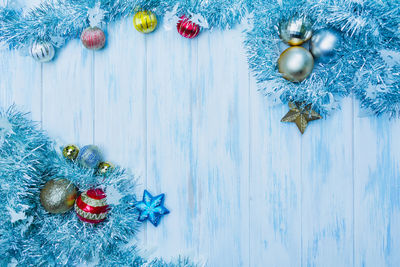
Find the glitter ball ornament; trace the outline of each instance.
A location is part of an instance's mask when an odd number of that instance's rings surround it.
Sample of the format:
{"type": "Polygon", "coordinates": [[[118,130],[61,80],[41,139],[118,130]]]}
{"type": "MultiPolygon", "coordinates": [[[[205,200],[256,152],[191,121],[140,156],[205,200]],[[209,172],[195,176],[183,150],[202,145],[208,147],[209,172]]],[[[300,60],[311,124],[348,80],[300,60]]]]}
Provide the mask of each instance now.
{"type": "Polygon", "coordinates": [[[320,59],[320,61],[329,61],[334,55],[338,48],[340,41],[340,37],[338,33],[333,30],[327,29],[321,29],[314,33],[311,39],[310,46],[310,50],[314,57],[320,59]]]}
{"type": "Polygon", "coordinates": [[[47,62],[51,61],[54,57],[55,53],[55,50],[52,44],[48,42],[38,41],[34,43],[33,43],[30,49],[30,54],[36,61],[41,62],[47,62]]]}
{"type": "Polygon", "coordinates": [[[183,37],[191,39],[195,37],[199,34],[200,30],[200,26],[193,22],[187,17],[184,15],[180,17],[180,19],[177,24],[177,29],[180,35],[184,36],[183,37]]]}
{"type": "Polygon", "coordinates": [[[77,194],[77,189],[74,184],[72,184],[69,180],[65,179],[55,179],[48,181],[45,185],[41,190],[40,195],[40,201],[45,210],[51,213],[63,213],[69,210],[73,207],[77,194]]]}
{"type": "Polygon", "coordinates": [[[63,152],[63,156],[67,159],[72,160],[72,161],[76,159],[79,153],[79,148],[77,146],[73,145],[68,145],[64,147],[63,152]]]}
{"type": "Polygon", "coordinates": [[[112,164],[108,162],[101,162],[98,167],[97,173],[99,174],[97,175],[106,175],[112,171],[113,169],[114,168],[112,164]]]}
{"type": "Polygon", "coordinates": [[[314,64],[314,60],[312,54],[306,49],[300,46],[293,46],[285,50],[280,56],[278,61],[279,71],[285,79],[294,82],[301,82],[310,75],[313,69],[314,64]]]}
{"type": "Polygon", "coordinates": [[[106,39],[104,32],[99,28],[97,27],[87,27],[82,33],[80,38],[82,42],[83,45],[88,49],[94,50],[98,50],[104,47],[106,39]]]}
{"type": "Polygon", "coordinates": [[[133,19],[133,23],[136,30],[142,33],[149,33],[155,30],[155,29],[157,25],[157,19],[155,14],[150,11],[139,11],[134,15],[133,19]]]}
{"type": "Polygon", "coordinates": [[[100,151],[96,146],[92,145],[87,145],[80,149],[77,159],[77,162],[84,167],[89,168],[96,168],[102,160],[102,155],[100,151]]]}
{"type": "Polygon", "coordinates": [[[99,223],[105,220],[109,209],[106,200],[106,195],[102,189],[90,189],[79,196],[76,200],[74,208],[76,213],[80,220],[85,222],[94,224],[99,223]]]}
{"type": "Polygon", "coordinates": [[[278,27],[279,31],[280,38],[286,43],[293,46],[300,45],[307,41],[311,38],[312,34],[312,24],[310,20],[305,16],[295,15],[289,19],[280,22],[278,27]]]}

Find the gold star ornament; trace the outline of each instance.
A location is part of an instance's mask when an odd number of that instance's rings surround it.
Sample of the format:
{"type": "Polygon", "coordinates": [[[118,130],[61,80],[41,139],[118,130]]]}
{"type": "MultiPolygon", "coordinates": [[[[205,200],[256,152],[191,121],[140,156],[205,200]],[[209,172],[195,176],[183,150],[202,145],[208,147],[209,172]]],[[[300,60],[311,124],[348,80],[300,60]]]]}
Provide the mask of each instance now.
{"type": "Polygon", "coordinates": [[[297,126],[301,133],[303,134],[305,130],[308,125],[308,122],[320,119],[322,118],[318,113],[311,109],[311,105],[307,105],[305,106],[304,104],[298,103],[289,102],[289,106],[290,110],[281,120],[281,122],[292,122],[296,123],[297,126]]]}

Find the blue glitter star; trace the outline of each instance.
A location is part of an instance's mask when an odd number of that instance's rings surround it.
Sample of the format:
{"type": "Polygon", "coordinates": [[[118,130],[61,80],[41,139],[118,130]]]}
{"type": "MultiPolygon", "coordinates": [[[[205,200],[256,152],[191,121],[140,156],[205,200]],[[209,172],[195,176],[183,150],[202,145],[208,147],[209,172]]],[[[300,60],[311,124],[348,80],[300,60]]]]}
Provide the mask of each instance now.
{"type": "Polygon", "coordinates": [[[138,220],[141,221],[149,220],[155,227],[157,227],[160,221],[162,216],[169,213],[169,210],[167,209],[163,206],[165,194],[161,194],[157,196],[153,197],[147,190],[144,190],[143,199],[142,201],[137,203],[135,207],[139,210],[140,214],[138,220]]]}

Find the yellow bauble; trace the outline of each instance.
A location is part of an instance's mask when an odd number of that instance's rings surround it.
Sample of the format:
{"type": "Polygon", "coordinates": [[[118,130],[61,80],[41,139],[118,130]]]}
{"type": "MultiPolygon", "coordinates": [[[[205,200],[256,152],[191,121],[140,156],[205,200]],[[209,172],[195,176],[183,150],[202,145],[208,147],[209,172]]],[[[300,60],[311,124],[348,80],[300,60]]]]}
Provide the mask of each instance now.
{"type": "Polygon", "coordinates": [[[65,179],[54,179],[47,182],[41,190],[40,193],[40,201],[45,210],[50,213],[63,213],[69,210],[73,207],[75,200],[77,196],[77,189],[74,184],[72,184],[69,180],[65,179]]]}
{"type": "Polygon", "coordinates": [[[308,50],[303,47],[299,46],[293,46],[285,50],[280,56],[278,62],[279,71],[285,79],[294,82],[301,82],[310,75],[313,69],[314,65],[314,60],[312,54],[308,50]]]}
{"type": "Polygon", "coordinates": [[[77,146],[73,145],[67,145],[63,150],[63,156],[67,159],[71,160],[75,160],[77,157],[79,152],[79,148],[77,146]]]}
{"type": "Polygon", "coordinates": [[[155,30],[155,29],[157,25],[157,19],[155,14],[150,11],[139,11],[134,15],[133,19],[133,23],[136,29],[140,32],[145,33],[149,33],[155,30]]]}

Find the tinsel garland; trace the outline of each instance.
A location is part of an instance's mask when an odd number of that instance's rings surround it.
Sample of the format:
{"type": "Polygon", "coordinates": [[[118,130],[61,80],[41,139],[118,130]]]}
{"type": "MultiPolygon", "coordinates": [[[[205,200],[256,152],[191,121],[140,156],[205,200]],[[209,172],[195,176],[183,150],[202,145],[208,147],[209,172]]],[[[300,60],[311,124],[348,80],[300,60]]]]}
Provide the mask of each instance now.
{"type": "Polygon", "coordinates": [[[68,40],[79,37],[83,29],[89,26],[89,15],[98,16],[94,19],[99,24],[107,24],[133,14],[138,10],[149,10],[161,17],[168,13],[177,16],[192,14],[204,18],[209,28],[217,28],[224,29],[233,27],[245,15],[245,6],[242,1],[232,0],[194,1],[187,0],[183,1],[175,0],[67,0],[54,0],[41,3],[40,5],[25,12],[21,9],[17,9],[9,7],[0,8],[0,42],[7,44],[11,48],[24,48],[28,47],[37,40],[47,41],[52,43],[56,47],[60,47],[68,40]]]}
{"type": "Polygon", "coordinates": [[[0,211],[0,250],[2,255],[0,259],[0,266],[6,266],[11,263],[21,266],[87,266],[91,264],[95,266],[195,266],[185,258],[180,258],[175,262],[169,263],[159,259],[149,261],[139,255],[136,250],[134,239],[139,226],[138,213],[134,207],[136,200],[135,192],[136,190],[135,179],[124,170],[119,167],[105,178],[94,175],[93,170],[85,169],[65,160],[57,151],[53,143],[45,132],[37,129],[37,125],[13,107],[6,111],[0,111],[0,211]],[[107,220],[98,225],[87,224],[79,220],[73,211],[62,214],[51,214],[45,211],[41,205],[39,198],[41,188],[49,179],[68,177],[80,190],[86,190],[95,186],[104,190],[107,195],[107,203],[111,209],[107,220]]]}
{"type": "Polygon", "coordinates": [[[377,115],[386,113],[392,116],[400,116],[400,1],[396,0],[369,1],[365,0],[284,0],[280,1],[258,0],[250,2],[248,9],[254,13],[254,26],[248,33],[245,43],[248,49],[249,63],[263,91],[275,100],[286,103],[290,101],[303,102],[310,105],[323,116],[338,106],[338,99],[352,92],[360,99],[363,107],[370,109],[377,115]],[[313,31],[324,28],[335,29],[341,34],[342,40],[336,59],[326,63],[317,62],[310,77],[300,83],[294,83],[284,80],[277,70],[277,61],[280,53],[284,50],[282,42],[279,37],[277,27],[279,22],[289,18],[295,13],[307,15],[314,23],[313,31]]]}
{"type": "Polygon", "coordinates": [[[34,41],[43,40],[59,47],[72,38],[78,38],[83,29],[89,26],[89,20],[93,20],[100,24],[104,25],[130,15],[139,10],[149,10],[154,12],[159,18],[186,15],[198,20],[202,20],[210,29],[214,28],[227,29],[240,22],[247,12],[251,14],[254,22],[253,28],[248,32],[245,44],[248,50],[249,64],[265,94],[280,102],[304,102],[323,115],[338,107],[339,98],[353,92],[361,101],[361,105],[378,115],[386,113],[392,116],[400,116],[400,25],[400,0],[394,0],[266,0],[187,0],[183,1],[173,0],[54,0],[47,1],[28,11],[8,7],[0,8],[0,42],[11,48],[27,49],[34,41]],[[289,19],[294,13],[307,15],[314,23],[313,31],[323,28],[336,29],[341,35],[343,41],[337,54],[337,60],[326,63],[317,62],[312,75],[302,82],[297,84],[284,80],[278,72],[276,65],[279,54],[284,48],[277,32],[277,26],[281,20],[289,19]]]}

